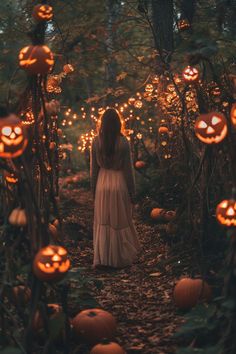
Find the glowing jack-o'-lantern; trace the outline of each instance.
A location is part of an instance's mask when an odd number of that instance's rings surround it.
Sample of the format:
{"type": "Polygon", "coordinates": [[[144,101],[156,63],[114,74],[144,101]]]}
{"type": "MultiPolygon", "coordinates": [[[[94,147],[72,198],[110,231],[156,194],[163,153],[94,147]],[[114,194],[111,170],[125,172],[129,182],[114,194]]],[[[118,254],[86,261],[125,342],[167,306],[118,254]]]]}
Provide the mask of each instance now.
{"type": "Polygon", "coordinates": [[[63,67],[63,71],[66,75],[67,74],[74,72],[74,68],[73,65],[69,64],[65,64],[63,67]]]}
{"type": "Polygon", "coordinates": [[[128,100],[128,104],[131,105],[133,105],[136,100],[134,97],[130,97],[128,100]]]}
{"type": "Polygon", "coordinates": [[[231,226],[236,226],[236,200],[234,199],[230,199],[228,200],[224,200],[218,204],[216,211],[216,217],[220,224],[230,227],[231,226]]]}
{"type": "Polygon", "coordinates": [[[52,68],[54,64],[54,58],[52,53],[50,49],[45,45],[38,45],[36,46],[29,46],[25,47],[20,51],[19,56],[19,66],[24,69],[31,75],[41,74],[44,75],[48,73],[52,68]]]}
{"type": "Polygon", "coordinates": [[[7,117],[0,118],[0,158],[15,158],[21,155],[24,151],[27,145],[28,141],[25,130],[19,118],[13,114],[12,114],[7,117]]]}
{"type": "Polygon", "coordinates": [[[141,109],[143,105],[143,104],[141,100],[136,100],[134,103],[134,107],[138,109],[141,109]]]}
{"type": "Polygon", "coordinates": [[[154,88],[152,84],[147,84],[145,87],[145,91],[151,93],[153,92],[154,88]]]}
{"type": "Polygon", "coordinates": [[[190,24],[188,20],[184,18],[183,19],[179,19],[177,23],[177,26],[180,31],[188,30],[190,28],[190,24]]]}
{"type": "Polygon", "coordinates": [[[11,173],[7,171],[5,171],[5,174],[4,172],[6,182],[10,184],[15,184],[19,181],[18,180],[17,176],[13,173],[11,173]]]}
{"type": "Polygon", "coordinates": [[[52,19],[53,17],[53,9],[50,5],[44,4],[39,4],[35,6],[33,10],[33,14],[32,14],[34,18],[38,21],[48,21],[52,19]]]}
{"type": "Polygon", "coordinates": [[[226,137],[228,129],[227,126],[227,122],[225,117],[224,114],[216,112],[211,112],[209,113],[200,115],[195,124],[195,132],[197,137],[203,142],[207,144],[216,144],[220,142],[226,137]]]}
{"type": "Polygon", "coordinates": [[[197,69],[195,67],[187,66],[183,71],[183,77],[186,82],[194,82],[198,79],[199,75],[199,73],[197,69]]]}
{"type": "Polygon", "coordinates": [[[33,268],[34,273],[37,278],[43,281],[58,281],[62,279],[70,268],[70,260],[68,259],[68,255],[67,250],[60,246],[50,245],[39,250],[34,259],[33,268]]]}
{"type": "Polygon", "coordinates": [[[236,128],[236,104],[235,102],[232,106],[231,111],[231,121],[234,127],[236,128]]]}

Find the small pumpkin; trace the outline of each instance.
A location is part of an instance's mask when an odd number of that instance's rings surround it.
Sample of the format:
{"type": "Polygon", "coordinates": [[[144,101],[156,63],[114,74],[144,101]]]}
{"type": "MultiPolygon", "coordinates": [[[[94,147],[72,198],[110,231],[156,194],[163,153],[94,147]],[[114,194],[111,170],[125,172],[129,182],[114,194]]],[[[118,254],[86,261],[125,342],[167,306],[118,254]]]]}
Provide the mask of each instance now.
{"type": "Polygon", "coordinates": [[[36,20],[40,22],[41,21],[48,21],[52,19],[53,17],[53,9],[50,5],[44,4],[38,4],[33,8],[33,12],[32,15],[36,20]]]}
{"type": "Polygon", "coordinates": [[[236,128],[236,104],[235,102],[232,106],[231,111],[231,115],[230,113],[232,125],[236,128]]]}
{"type": "Polygon", "coordinates": [[[55,281],[59,281],[65,276],[68,271],[70,267],[70,261],[68,257],[68,253],[66,249],[60,246],[49,245],[39,250],[34,259],[33,266],[33,271],[36,277],[42,281],[46,281],[48,282],[55,281]]]}
{"type": "Polygon", "coordinates": [[[11,213],[8,220],[10,224],[15,226],[22,227],[26,226],[27,224],[27,219],[25,210],[18,207],[19,208],[15,208],[11,213]]]}
{"type": "Polygon", "coordinates": [[[183,19],[179,19],[177,23],[177,28],[178,26],[179,31],[183,31],[187,30],[191,27],[189,21],[185,18],[181,18],[183,19]]]}
{"type": "Polygon", "coordinates": [[[182,279],[178,281],[174,289],[174,293],[173,296],[175,304],[177,307],[183,310],[187,310],[193,307],[200,301],[209,302],[211,298],[212,294],[212,292],[210,287],[206,282],[201,279],[183,278],[182,279]]]}
{"type": "Polygon", "coordinates": [[[116,343],[112,342],[110,342],[104,343],[106,342],[98,344],[97,345],[93,347],[90,353],[91,354],[125,354],[125,352],[121,346],[116,343]]]}
{"type": "Polygon", "coordinates": [[[194,67],[188,66],[183,70],[183,77],[186,82],[194,82],[198,80],[199,74],[198,70],[194,67]]]}
{"type": "Polygon", "coordinates": [[[162,208],[153,208],[151,211],[150,215],[153,220],[162,220],[164,217],[164,209],[162,208]]]}
{"type": "Polygon", "coordinates": [[[4,174],[6,182],[10,184],[16,184],[18,181],[18,177],[13,173],[11,173],[7,171],[5,171],[4,174]]]}
{"type": "Polygon", "coordinates": [[[224,225],[228,227],[236,226],[236,200],[234,199],[230,199],[228,200],[224,200],[218,204],[216,211],[216,217],[220,224],[224,225]]]}
{"type": "Polygon", "coordinates": [[[67,74],[74,72],[74,68],[72,64],[65,64],[63,67],[63,71],[66,75],[67,74]]]}
{"type": "Polygon", "coordinates": [[[169,129],[167,127],[163,126],[161,127],[159,127],[158,132],[161,134],[168,133],[169,131],[169,129]]]}
{"type": "Polygon", "coordinates": [[[115,318],[108,312],[101,309],[95,309],[91,309],[85,310],[81,312],[73,318],[72,323],[75,332],[77,336],[83,339],[86,343],[94,344],[98,343],[104,339],[110,340],[114,335],[117,326],[115,318]]]}
{"type": "Polygon", "coordinates": [[[143,169],[146,165],[146,163],[144,161],[140,160],[139,160],[135,162],[135,168],[138,169],[143,169]]]}

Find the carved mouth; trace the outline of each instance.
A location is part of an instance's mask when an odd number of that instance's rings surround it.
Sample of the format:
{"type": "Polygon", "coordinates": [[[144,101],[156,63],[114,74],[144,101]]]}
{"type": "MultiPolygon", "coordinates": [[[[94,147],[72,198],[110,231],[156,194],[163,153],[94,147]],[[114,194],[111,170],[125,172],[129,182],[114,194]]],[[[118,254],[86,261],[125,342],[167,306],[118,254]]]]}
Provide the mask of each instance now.
{"type": "Polygon", "coordinates": [[[217,143],[221,142],[223,140],[227,134],[228,128],[227,130],[227,125],[225,125],[220,135],[217,135],[209,137],[203,137],[201,134],[197,133],[196,134],[196,135],[199,139],[200,140],[203,142],[208,144],[217,143]]]}
{"type": "Polygon", "coordinates": [[[236,220],[235,215],[233,219],[226,218],[220,214],[219,215],[218,213],[217,218],[221,224],[229,226],[236,226],[236,220]]]}
{"type": "Polygon", "coordinates": [[[37,264],[39,268],[42,272],[52,274],[56,272],[64,273],[65,272],[69,269],[70,265],[70,261],[68,259],[64,262],[58,263],[60,262],[47,263],[43,264],[45,263],[38,262],[38,264],[37,264]]]}
{"type": "Polygon", "coordinates": [[[2,140],[5,145],[10,146],[14,145],[16,146],[20,144],[23,140],[23,136],[19,136],[18,138],[10,139],[4,136],[2,136],[2,140]]]}

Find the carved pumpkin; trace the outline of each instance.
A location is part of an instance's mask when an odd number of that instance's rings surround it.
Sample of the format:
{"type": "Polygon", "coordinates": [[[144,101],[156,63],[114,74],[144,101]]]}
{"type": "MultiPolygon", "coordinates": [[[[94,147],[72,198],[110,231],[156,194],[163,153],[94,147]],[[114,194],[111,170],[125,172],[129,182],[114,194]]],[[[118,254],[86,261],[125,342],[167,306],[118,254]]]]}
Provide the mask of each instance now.
{"type": "Polygon", "coordinates": [[[10,224],[15,226],[22,227],[26,226],[27,224],[27,219],[25,210],[20,208],[15,208],[11,213],[8,220],[10,224]]]}
{"type": "Polygon", "coordinates": [[[190,24],[188,20],[183,18],[184,19],[179,19],[177,23],[177,26],[180,31],[188,30],[190,28],[190,24]]]}
{"type": "Polygon", "coordinates": [[[11,173],[7,171],[5,171],[5,174],[4,172],[6,182],[10,184],[15,184],[19,181],[18,180],[17,176],[13,173],[11,173]]]}
{"type": "Polygon", "coordinates": [[[34,124],[35,122],[34,115],[32,111],[33,110],[27,109],[26,111],[21,113],[20,115],[21,121],[24,126],[29,126],[34,124]]]}
{"type": "Polygon", "coordinates": [[[60,246],[49,245],[39,250],[34,259],[33,266],[33,271],[36,277],[42,281],[58,281],[62,279],[70,268],[70,260],[68,259],[68,255],[67,250],[60,246]]]}
{"type": "Polygon", "coordinates": [[[188,66],[184,69],[183,73],[183,77],[186,82],[196,82],[194,81],[198,80],[199,74],[198,70],[194,67],[188,66]]]}
{"type": "Polygon", "coordinates": [[[151,84],[147,84],[145,87],[145,91],[148,93],[152,93],[154,89],[153,85],[151,84]]]}
{"type": "Polygon", "coordinates": [[[52,19],[53,17],[53,9],[50,5],[44,4],[39,4],[34,7],[33,12],[32,14],[34,18],[38,21],[48,21],[52,19]]]}
{"type": "Polygon", "coordinates": [[[50,49],[45,45],[43,45],[31,46],[33,45],[25,47],[20,51],[19,56],[19,66],[27,71],[30,75],[34,75],[39,74],[45,75],[51,70],[53,65],[54,65],[54,58],[52,53],[50,49]]]}
{"type": "Polygon", "coordinates": [[[94,347],[92,349],[90,353],[91,354],[125,354],[125,352],[121,346],[116,343],[112,342],[106,342],[108,343],[103,342],[105,343],[98,344],[94,347]]]}
{"type": "Polygon", "coordinates": [[[231,199],[229,200],[224,200],[218,204],[216,211],[216,217],[220,224],[230,227],[232,226],[236,226],[236,201],[235,199],[231,199]]]}
{"type": "Polygon", "coordinates": [[[234,127],[236,128],[236,104],[235,102],[232,106],[231,111],[231,121],[234,127]]]}
{"type": "Polygon", "coordinates": [[[140,109],[141,109],[143,104],[141,100],[135,100],[134,105],[135,108],[140,109]]]}
{"type": "Polygon", "coordinates": [[[9,294],[9,299],[14,305],[19,306],[19,307],[24,306],[28,303],[29,303],[31,296],[31,290],[27,286],[21,285],[19,285],[12,288],[9,294]]]}
{"type": "Polygon", "coordinates": [[[72,323],[75,332],[78,337],[82,338],[85,342],[89,343],[94,344],[98,343],[104,339],[108,339],[109,340],[113,337],[117,327],[115,318],[108,312],[101,309],[88,309],[90,310],[85,310],[81,312],[73,318],[72,323]]]}
{"type": "Polygon", "coordinates": [[[12,114],[7,117],[0,118],[0,158],[15,158],[21,156],[24,151],[27,145],[28,141],[25,129],[22,124],[19,118],[13,114],[12,114]]]}
{"type": "Polygon", "coordinates": [[[207,144],[216,144],[220,142],[226,137],[228,129],[227,126],[227,122],[225,117],[224,114],[216,112],[211,112],[209,113],[200,115],[195,124],[195,132],[198,139],[207,144]]]}
{"type": "Polygon", "coordinates": [[[73,65],[69,64],[65,64],[63,67],[63,72],[67,74],[74,72],[74,68],[73,65]]]}
{"type": "Polygon", "coordinates": [[[145,167],[146,165],[146,163],[144,161],[140,160],[139,160],[135,162],[135,168],[137,169],[141,169],[145,167]]]}
{"type": "Polygon", "coordinates": [[[161,128],[160,126],[158,130],[160,134],[168,133],[169,131],[167,127],[163,126],[161,128]]]}
{"type": "Polygon", "coordinates": [[[185,310],[187,310],[193,307],[200,301],[206,301],[206,302],[210,301],[211,297],[212,294],[211,289],[207,283],[201,279],[184,278],[177,282],[177,283],[174,289],[174,295],[173,293],[174,301],[175,303],[178,308],[185,310]]]}
{"type": "Polygon", "coordinates": [[[129,105],[133,105],[136,100],[136,99],[132,97],[128,99],[128,103],[129,105]]]}

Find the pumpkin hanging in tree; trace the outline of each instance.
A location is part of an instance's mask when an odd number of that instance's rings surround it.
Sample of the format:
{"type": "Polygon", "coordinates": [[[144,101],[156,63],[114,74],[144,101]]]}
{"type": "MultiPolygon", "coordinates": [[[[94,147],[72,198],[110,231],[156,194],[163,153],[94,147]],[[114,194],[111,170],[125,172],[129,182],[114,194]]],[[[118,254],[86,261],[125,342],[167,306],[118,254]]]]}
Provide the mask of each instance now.
{"type": "Polygon", "coordinates": [[[10,159],[18,157],[23,153],[27,145],[28,141],[25,128],[23,127],[22,123],[18,117],[13,114],[8,115],[10,116],[0,118],[0,158],[8,158],[10,159]]]}
{"type": "Polygon", "coordinates": [[[33,12],[32,14],[35,19],[40,22],[41,21],[50,21],[53,17],[53,9],[50,5],[44,4],[38,4],[33,8],[33,12]]]}
{"type": "Polygon", "coordinates": [[[195,132],[198,139],[207,144],[215,144],[219,143],[226,137],[228,129],[227,126],[227,122],[225,117],[224,114],[217,112],[209,112],[211,113],[201,114],[199,117],[196,121],[195,126],[195,132]]]}
{"type": "Polygon", "coordinates": [[[220,224],[224,225],[228,227],[236,226],[236,200],[234,199],[230,199],[228,200],[224,200],[218,204],[216,211],[216,217],[220,224]]]}
{"type": "Polygon", "coordinates": [[[54,64],[54,58],[52,53],[50,49],[45,45],[38,45],[34,46],[30,45],[23,48],[19,53],[19,66],[24,69],[27,73],[31,75],[35,75],[39,74],[44,75],[48,74],[52,68],[54,64]]]}
{"type": "Polygon", "coordinates": [[[58,281],[62,279],[68,271],[70,267],[70,261],[68,258],[68,253],[66,249],[60,246],[49,245],[39,250],[34,259],[33,266],[33,271],[36,277],[42,281],[58,281]]]}

